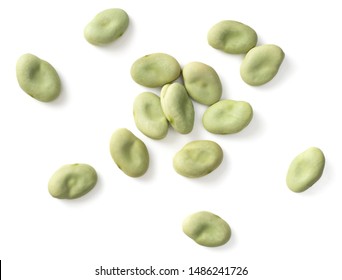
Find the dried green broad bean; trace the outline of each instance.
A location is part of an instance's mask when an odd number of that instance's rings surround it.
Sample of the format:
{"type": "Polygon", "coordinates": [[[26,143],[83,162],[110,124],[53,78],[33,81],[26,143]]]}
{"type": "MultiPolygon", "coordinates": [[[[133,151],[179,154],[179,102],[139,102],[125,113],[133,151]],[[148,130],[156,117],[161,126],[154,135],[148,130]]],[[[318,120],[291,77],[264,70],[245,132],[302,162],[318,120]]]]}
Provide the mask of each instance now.
{"type": "Polygon", "coordinates": [[[164,85],[161,91],[161,105],[165,116],[173,128],[178,132],[182,134],[186,134],[191,132],[194,125],[194,121],[195,113],[193,104],[185,88],[182,84],[178,83],[171,84],[164,85]]]}
{"type": "Polygon", "coordinates": [[[142,140],[137,137],[129,130],[125,128],[120,128],[115,131],[112,135],[110,141],[110,152],[113,159],[117,166],[127,175],[131,177],[139,177],[145,174],[149,166],[149,154],[146,146],[142,140]]]}
{"type": "Polygon", "coordinates": [[[325,164],[325,157],[323,153],[319,148],[315,147],[311,147],[298,155],[294,158],[289,167],[286,178],[287,187],[294,192],[302,192],[306,190],[316,183],[322,176],[325,164]]]}
{"type": "Polygon", "coordinates": [[[221,246],[225,244],[230,240],[231,234],[231,229],[228,223],[220,217],[210,212],[206,211],[200,211],[190,215],[184,220],[182,225],[183,231],[187,236],[194,240],[197,244],[208,247],[214,247],[221,246]]]}
{"type": "Polygon", "coordinates": [[[45,102],[49,102],[55,99],[60,95],[61,89],[61,82],[58,74],[53,66],[47,62],[32,54],[27,53],[21,56],[18,60],[16,66],[16,75],[18,83],[22,90],[35,99],[39,101],[45,102]]]}
{"type": "Polygon", "coordinates": [[[257,86],[262,85],[272,80],[276,75],[284,59],[285,55],[282,49],[275,45],[269,44],[267,45],[257,46],[249,51],[246,55],[242,62],[240,69],[240,74],[244,82],[252,86],[257,86]]]}
{"type": "Polygon", "coordinates": [[[202,120],[203,125],[206,130],[212,133],[217,134],[230,134],[239,132],[245,128],[249,124],[252,119],[253,115],[253,110],[251,106],[248,102],[243,101],[227,100],[222,100],[207,108],[203,115],[202,120]]]}
{"type": "Polygon", "coordinates": [[[162,139],[167,135],[169,124],[163,112],[161,105],[160,97],[153,93],[149,92],[143,92],[136,97],[134,101],[133,107],[133,111],[135,123],[138,129],[144,134],[149,137],[153,139],[162,139]]]}
{"type": "Polygon", "coordinates": [[[163,53],[151,53],[153,54],[146,55],[136,60],[132,65],[130,72],[132,77],[135,82],[143,86],[154,88],[157,87],[161,87],[177,79],[180,75],[181,70],[180,65],[177,60],[173,57],[167,54],[163,53]]]}
{"type": "Polygon", "coordinates": [[[251,49],[256,46],[258,38],[256,32],[250,27],[240,22],[231,20],[223,20],[214,25],[209,31],[207,37],[209,45],[216,49],[220,50],[227,53],[234,54],[242,54],[246,53],[251,49]]]}
{"type": "Polygon", "coordinates": [[[88,42],[94,45],[102,45],[110,43],[116,40],[123,35],[128,27],[129,23],[129,17],[127,13],[123,10],[118,8],[114,8],[105,10],[97,14],[86,26],[84,30],[84,36],[88,42]]]}
{"type": "Polygon", "coordinates": [[[191,62],[184,66],[182,73],[185,87],[188,93],[192,99],[202,104],[207,105],[211,105],[216,102],[220,100],[222,93],[222,85],[219,77],[216,71],[210,66],[206,64],[199,62],[191,62]]]}
{"type": "Polygon", "coordinates": [[[73,199],[78,198],[86,194],[93,189],[97,182],[97,174],[94,168],[87,164],[78,163],[72,164],[64,165],[57,170],[52,176],[49,181],[48,186],[48,190],[51,195],[56,198],[63,199],[73,199]]]}
{"type": "Polygon", "coordinates": [[[216,169],[221,163],[223,159],[223,150],[216,142],[208,140],[196,140],[190,142],[183,146],[183,148],[176,153],[173,159],[173,166],[177,173],[183,176],[191,178],[196,178],[204,176],[210,173],[216,169]]]}

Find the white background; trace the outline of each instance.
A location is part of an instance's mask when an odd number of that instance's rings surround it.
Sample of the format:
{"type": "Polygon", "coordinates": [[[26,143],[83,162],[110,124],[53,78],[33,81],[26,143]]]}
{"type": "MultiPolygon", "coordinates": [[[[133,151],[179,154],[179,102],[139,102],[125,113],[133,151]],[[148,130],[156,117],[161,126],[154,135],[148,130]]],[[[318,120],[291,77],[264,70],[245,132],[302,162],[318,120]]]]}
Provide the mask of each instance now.
{"type": "MultiPolygon", "coordinates": [[[[143,268],[177,268],[186,272],[168,279],[188,279],[188,268],[200,266],[239,266],[248,268],[248,276],[208,276],[201,279],[341,279],[340,263],[342,248],[341,235],[342,187],[341,160],[342,151],[341,120],[341,32],[342,20],[338,1],[269,1],[265,0],[233,1],[179,1],[142,0],[128,1],[80,1],[13,0],[0,2],[1,49],[0,56],[0,122],[1,126],[0,149],[0,255],[4,279],[99,279],[116,278],[95,276],[95,269],[100,267],[143,268]],[[201,118],[206,107],[195,103],[196,121],[193,132],[182,136],[171,130],[165,139],[157,141],[146,137],[135,128],[131,106],[136,95],[147,89],[136,84],[130,77],[130,67],[137,58],[152,52],[164,52],[172,55],[183,65],[194,60],[209,64],[218,72],[223,84],[223,98],[248,101],[254,108],[254,118],[248,127],[238,134],[221,136],[210,134],[202,127],[201,118]],[[242,81],[238,73],[242,56],[225,54],[207,45],[206,36],[211,26],[224,19],[237,20],[249,25],[259,34],[259,44],[270,43],[280,45],[287,55],[276,78],[264,86],[250,87],[242,81]],[[19,88],[15,74],[15,62],[23,53],[32,53],[51,63],[59,73],[63,86],[61,96],[52,103],[41,103],[27,95],[19,88]],[[220,144],[224,151],[224,162],[214,173],[199,179],[185,179],[173,171],[172,157],[187,141],[210,138],[220,144]],[[127,127],[147,144],[151,160],[149,171],[142,178],[129,178],[116,167],[109,153],[109,140],[112,133],[119,127],[127,127]],[[98,185],[84,197],[70,201],[54,199],[47,192],[47,183],[52,173],[62,165],[77,162],[90,163],[99,173],[98,185]],[[210,211],[224,218],[232,227],[232,238],[224,247],[212,248],[199,246],[182,233],[181,224],[185,216],[201,210],[210,211]],[[321,147],[327,158],[323,177],[309,190],[300,194],[292,193],[284,183],[288,165],[295,156],[311,146],[321,147]],[[83,37],[84,26],[100,11],[113,7],[123,8],[130,15],[130,25],[123,37],[106,47],[91,46],[83,37]]],[[[163,279],[167,277],[120,276],[115,279],[163,279]]]]}

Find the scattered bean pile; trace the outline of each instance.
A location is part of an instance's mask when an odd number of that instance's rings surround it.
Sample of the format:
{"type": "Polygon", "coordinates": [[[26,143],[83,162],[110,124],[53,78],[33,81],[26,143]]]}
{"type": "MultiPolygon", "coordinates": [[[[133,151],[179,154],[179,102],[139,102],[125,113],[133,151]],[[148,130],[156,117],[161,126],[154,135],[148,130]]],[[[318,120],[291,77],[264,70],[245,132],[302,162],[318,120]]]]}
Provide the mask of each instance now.
{"type": "MultiPolygon", "coordinates": [[[[188,134],[193,130],[195,113],[193,101],[208,106],[202,117],[203,128],[213,134],[228,134],[237,133],[246,128],[253,118],[253,108],[248,102],[233,100],[221,100],[222,86],[219,76],[212,67],[201,62],[190,62],[181,69],[179,62],[169,54],[161,53],[152,53],[137,59],[131,67],[130,73],[133,80],[140,85],[151,88],[161,87],[160,95],[149,92],[143,92],[136,97],[133,105],[134,121],[139,131],[152,139],[165,139],[170,127],[181,134],[188,134]],[[184,82],[175,82],[181,75],[184,82]]],[[[260,86],[272,80],[277,73],[284,59],[284,51],[278,46],[270,44],[257,46],[257,33],[250,27],[237,21],[226,20],[216,23],[209,31],[207,38],[209,46],[229,54],[245,54],[240,66],[240,74],[243,81],[252,86],[260,86]]],[[[51,64],[32,54],[24,54],[17,61],[16,73],[19,86],[30,96],[41,102],[51,102],[59,96],[61,89],[61,82],[58,74],[51,64]]],[[[217,142],[206,140],[196,140],[188,143],[176,153],[173,159],[173,167],[178,174],[191,178],[202,177],[214,171],[221,163],[224,157],[223,150],[217,142]]],[[[112,135],[110,141],[110,153],[115,163],[127,176],[136,177],[144,176],[149,167],[150,158],[146,144],[126,128],[119,128],[112,135]]],[[[92,166],[82,163],[64,165],[53,174],[48,184],[48,190],[52,197],[63,199],[73,199],[81,197],[93,189],[97,182],[97,173],[92,166]]],[[[222,218],[208,211],[201,211],[190,215],[183,222],[183,232],[200,245],[211,247],[220,246],[228,242],[231,235],[230,226],[222,218]]],[[[297,192],[303,192],[313,185],[322,176],[325,160],[323,152],[315,147],[311,147],[296,157],[289,166],[286,182],[290,190],[297,192]]],[[[90,43],[98,46],[111,43],[123,35],[129,24],[129,17],[124,10],[115,8],[103,11],[97,14],[84,29],[84,37],[90,43]]]]}

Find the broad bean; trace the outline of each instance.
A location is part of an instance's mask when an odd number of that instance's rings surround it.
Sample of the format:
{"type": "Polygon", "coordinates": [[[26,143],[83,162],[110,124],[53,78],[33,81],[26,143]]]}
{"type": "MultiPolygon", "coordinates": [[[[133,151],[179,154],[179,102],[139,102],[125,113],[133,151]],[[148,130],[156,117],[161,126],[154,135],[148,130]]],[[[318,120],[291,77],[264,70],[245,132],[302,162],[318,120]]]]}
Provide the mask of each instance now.
{"type": "Polygon", "coordinates": [[[161,105],[165,116],[173,128],[178,132],[182,134],[186,134],[191,132],[193,128],[194,124],[194,119],[195,113],[193,104],[185,88],[182,84],[178,83],[174,83],[172,84],[168,84],[164,86],[161,91],[161,105]]]}
{"type": "Polygon", "coordinates": [[[173,57],[167,54],[163,53],[154,53],[152,54],[146,55],[136,60],[133,64],[130,71],[132,77],[135,82],[143,86],[154,88],[157,87],[161,87],[175,80],[179,77],[181,70],[180,66],[177,60],[173,57]]]}
{"type": "Polygon", "coordinates": [[[16,74],[19,85],[22,89],[26,93],[37,100],[44,102],[49,102],[55,99],[60,95],[61,87],[61,82],[58,74],[52,65],[36,56],[32,54],[23,54],[18,60],[16,66],[16,74]]]}
{"type": "Polygon", "coordinates": [[[221,246],[227,243],[231,236],[231,229],[228,223],[220,217],[210,212],[206,211],[201,211],[190,215],[184,220],[182,225],[183,231],[186,235],[192,239],[200,245],[208,247],[214,247],[221,246]]]}
{"type": "Polygon", "coordinates": [[[65,165],[58,169],[52,176],[49,181],[48,186],[48,190],[51,195],[56,198],[65,199],[73,199],[78,198],[84,195],[94,188],[97,182],[97,174],[94,168],[87,164],[82,164],[79,163],[75,164],[71,164],[65,165]]]}
{"type": "Polygon", "coordinates": [[[256,46],[258,38],[256,32],[250,27],[240,22],[231,20],[224,20],[214,25],[208,32],[207,38],[209,45],[216,49],[232,54],[245,54],[251,49],[256,46]]]}
{"type": "Polygon", "coordinates": [[[191,62],[184,66],[182,73],[185,87],[188,93],[192,99],[202,104],[207,105],[211,105],[216,102],[220,100],[222,93],[222,85],[219,77],[216,71],[210,66],[206,64],[199,62],[191,62]]]}
{"type": "Polygon", "coordinates": [[[285,55],[282,49],[278,46],[269,44],[270,45],[264,45],[258,46],[250,50],[246,55],[241,64],[240,69],[240,74],[244,82],[252,86],[257,86],[262,85],[272,80],[276,75],[284,59],[285,55]]]}
{"type": "Polygon", "coordinates": [[[112,135],[110,141],[110,152],[112,157],[114,161],[121,170],[127,175],[131,177],[139,177],[145,174],[149,166],[149,154],[146,145],[129,130],[125,128],[120,128],[115,131],[112,135]]]}
{"type": "Polygon", "coordinates": [[[173,166],[177,173],[183,176],[191,178],[195,178],[204,176],[210,173],[216,169],[221,163],[223,159],[223,150],[216,142],[208,140],[196,140],[188,143],[179,151],[176,154],[173,159],[173,166]]]}
{"type": "Polygon", "coordinates": [[[164,138],[167,134],[169,125],[167,120],[163,112],[161,105],[160,97],[150,92],[143,92],[135,98],[133,106],[133,111],[135,123],[138,129],[144,134],[149,137],[153,139],[160,139],[164,138]]]}
{"type": "Polygon", "coordinates": [[[105,10],[97,14],[86,26],[84,30],[84,36],[88,42],[94,45],[102,45],[110,43],[116,40],[123,35],[127,28],[129,24],[129,17],[127,13],[123,10],[118,8],[114,8],[105,10]]]}
{"type": "Polygon", "coordinates": [[[222,100],[207,108],[203,115],[202,120],[203,125],[206,130],[212,133],[219,134],[229,134],[236,133],[242,130],[249,124],[252,119],[253,115],[253,110],[251,106],[248,102],[243,101],[227,100],[222,100]]]}
{"type": "Polygon", "coordinates": [[[315,147],[311,147],[300,154],[294,158],[289,167],[286,179],[287,185],[292,192],[302,192],[306,190],[319,180],[322,175],[324,169],[325,163],[325,158],[323,152],[319,148],[315,147]]]}

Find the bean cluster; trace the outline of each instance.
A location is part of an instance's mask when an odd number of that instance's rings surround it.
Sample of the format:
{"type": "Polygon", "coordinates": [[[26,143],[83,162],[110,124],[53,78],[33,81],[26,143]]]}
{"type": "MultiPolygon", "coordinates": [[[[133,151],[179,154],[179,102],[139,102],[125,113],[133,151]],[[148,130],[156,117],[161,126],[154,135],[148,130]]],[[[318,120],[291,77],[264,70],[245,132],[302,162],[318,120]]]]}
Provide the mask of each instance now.
{"type": "MultiPolygon", "coordinates": [[[[148,137],[158,140],[165,138],[170,127],[181,134],[188,134],[193,130],[195,113],[193,101],[208,106],[202,117],[203,127],[212,134],[229,134],[241,132],[253,119],[253,108],[248,102],[234,100],[222,99],[222,86],[219,75],[211,66],[197,61],[186,64],[182,69],[178,61],[167,53],[152,53],[137,59],[131,67],[130,73],[133,80],[140,85],[151,88],[161,88],[160,95],[145,91],[135,98],[133,106],[134,120],[138,130],[148,137]],[[182,76],[182,82],[175,81],[182,76]]],[[[243,81],[252,86],[260,86],[272,80],[277,73],[285,57],[283,50],[278,46],[270,44],[257,46],[257,33],[250,27],[234,20],[225,20],[216,24],[209,30],[207,38],[208,44],[214,48],[229,54],[244,54],[240,69],[240,74],[243,81]]],[[[51,64],[32,54],[24,54],[17,61],[16,73],[19,86],[30,96],[41,102],[51,102],[59,96],[61,89],[61,82],[58,74],[51,64]]],[[[175,171],[180,175],[191,178],[202,177],[214,171],[223,161],[223,150],[216,142],[208,140],[196,140],[188,143],[175,154],[173,164],[175,171]]],[[[148,169],[150,159],[148,150],[144,142],[126,128],[119,128],[112,135],[110,142],[110,153],[117,166],[127,175],[133,177],[143,176],[148,169]]],[[[97,174],[94,168],[85,163],[65,164],[53,174],[48,184],[49,193],[55,198],[64,199],[75,199],[88,193],[97,184],[97,174]]],[[[201,211],[190,215],[183,222],[183,232],[200,245],[211,247],[220,246],[229,241],[231,234],[231,228],[222,218],[208,211],[201,211]]],[[[302,192],[312,186],[322,175],[325,162],[324,154],[320,149],[312,147],[297,156],[290,165],[286,180],[289,189],[295,192],[302,192]]],[[[84,29],[84,36],[89,43],[99,46],[113,42],[123,35],[129,24],[129,17],[124,10],[116,8],[106,10],[97,14],[84,29]]]]}

